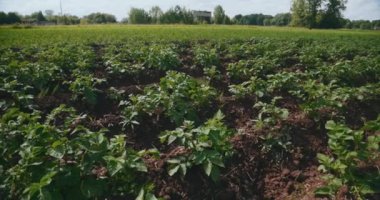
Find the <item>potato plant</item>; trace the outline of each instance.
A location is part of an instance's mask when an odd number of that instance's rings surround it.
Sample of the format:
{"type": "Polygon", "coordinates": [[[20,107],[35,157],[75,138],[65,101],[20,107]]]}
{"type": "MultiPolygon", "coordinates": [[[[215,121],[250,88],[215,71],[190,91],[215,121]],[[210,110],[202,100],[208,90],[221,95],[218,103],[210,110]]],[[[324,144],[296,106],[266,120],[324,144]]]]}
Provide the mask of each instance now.
{"type": "Polygon", "coordinates": [[[0,199],[136,199],[140,200],[177,199],[310,199],[315,189],[317,197],[356,199],[374,199],[378,196],[379,124],[380,103],[379,37],[377,32],[363,32],[268,28],[249,27],[199,26],[194,27],[172,26],[106,26],[67,27],[68,32],[58,27],[60,36],[68,36],[64,42],[58,42],[58,37],[50,37],[56,30],[52,27],[40,27],[27,30],[1,27],[2,38],[10,38],[0,42],[0,199]],[[321,180],[317,169],[320,164],[319,168],[326,177],[326,184],[321,187],[321,180]]]}
{"type": "Polygon", "coordinates": [[[1,134],[0,147],[1,157],[0,161],[1,187],[0,192],[6,197],[12,199],[16,198],[33,199],[88,199],[101,198],[105,196],[117,196],[125,194],[137,195],[144,186],[145,182],[137,183],[136,175],[146,172],[147,169],[141,159],[143,152],[137,152],[125,146],[125,137],[121,135],[116,135],[110,139],[105,136],[107,129],[94,132],[82,126],[72,127],[82,116],[75,115],[75,110],[61,105],[49,115],[45,122],[41,122],[41,115],[37,112],[29,114],[16,109],[10,109],[2,116],[0,129],[3,134],[1,134]],[[62,116],[67,116],[60,120],[54,121],[62,116]]]}
{"type": "Polygon", "coordinates": [[[320,195],[335,196],[339,189],[344,186],[348,187],[349,192],[354,195],[356,199],[365,199],[368,194],[379,193],[380,174],[378,170],[374,167],[376,162],[380,159],[380,150],[379,146],[380,142],[380,137],[377,132],[380,131],[380,116],[377,120],[369,122],[359,130],[353,130],[342,124],[338,124],[333,121],[328,121],[325,128],[329,131],[328,135],[329,139],[328,141],[329,147],[332,151],[334,157],[322,154],[318,154],[318,159],[321,164],[319,168],[322,172],[329,173],[324,177],[327,181],[327,185],[316,190],[316,194],[320,195]],[[365,132],[373,133],[370,136],[366,137],[365,132]]]}
{"type": "Polygon", "coordinates": [[[176,144],[184,148],[188,152],[183,155],[180,155],[167,161],[168,165],[168,172],[171,177],[179,171],[183,177],[187,174],[188,169],[198,165],[202,167],[206,175],[211,177],[215,181],[219,180],[220,172],[220,168],[224,168],[226,160],[231,156],[233,152],[232,147],[228,140],[233,134],[223,123],[224,116],[219,110],[213,118],[209,119],[205,124],[195,129],[194,122],[185,120],[182,126],[172,131],[166,131],[161,134],[160,138],[161,142],[168,144],[166,145],[176,144]]]}
{"type": "Polygon", "coordinates": [[[127,105],[123,111],[124,125],[129,125],[138,124],[139,118],[142,115],[147,115],[157,117],[164,116],[170,119],[170,121],[178,125],[182,124],[186,120],[191,120],[199,123],[199,117],[198,112],[202,109],[208,107],[213,99],[216,97],[216,90],[205,84],[200,83],[195,79],[183,73],[173,71],[169,71],[165,77],[161,79],[160,84],[149,87],[144,89],[144,94],[138,95],[132,95],[129,97],[130,101],[124,103],[127,105]]]}

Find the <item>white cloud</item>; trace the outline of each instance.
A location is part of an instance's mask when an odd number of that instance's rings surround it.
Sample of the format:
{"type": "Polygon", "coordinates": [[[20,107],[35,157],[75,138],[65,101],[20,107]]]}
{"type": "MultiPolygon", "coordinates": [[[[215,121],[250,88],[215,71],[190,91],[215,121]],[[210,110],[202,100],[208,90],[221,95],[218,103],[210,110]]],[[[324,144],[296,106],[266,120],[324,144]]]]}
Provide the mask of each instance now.
{"type": "MultiPolygon", "coordinates": [[[[132,7],[136,7],[148,9],[154,5],[159,5],[164,11],[175,5],[185,6],[190,9],[201,10],[208,10],[212,11],[215,6],[219,4],[225,8],[227,14],[232,17],[237,14],[263,13],[272,15],[283,12],[289,12],[291,3],[291,0],[213,0],[209,1],[201,0],[184,0],[180,1],[176,0],[163,0],[159,1],[155,0],[99,0],[62,0],[63,8],[63,12],[81,16],[87,15],[92,12],[104,12],[114,14],[120,19],[127,16],[128,11],[132,7]]],[[[35,11],[52,9],[57,13],[59,12],[59,0],[0,0],[0,10],[8,12],[11,11],[16,11],[22,14],[29,14],[35,11]]],[[[347,9],[344,13],[345,17],[352,19],[380,19],[380,0],[348,0],[347,9]]]]}
{"type": "Polygon", "coordinates": [[[359,19],[367,19],[371,20],[380,19],[380,0],[348,0],[347,7],[346,11],[344,12],[344,16],[349,18],[352,19],[358,20],[359,19]]]}

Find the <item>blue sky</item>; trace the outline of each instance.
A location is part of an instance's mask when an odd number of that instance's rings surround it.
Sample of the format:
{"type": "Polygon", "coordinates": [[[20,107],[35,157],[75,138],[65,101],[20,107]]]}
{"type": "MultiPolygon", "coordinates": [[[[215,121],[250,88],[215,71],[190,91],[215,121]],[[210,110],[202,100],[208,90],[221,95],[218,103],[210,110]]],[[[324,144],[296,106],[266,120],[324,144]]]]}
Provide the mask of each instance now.
{"type": "MultiPolygon", "coordinates": [[[[101,0],[62,0],[63,8],[63,12],[81,16],[87,15],[92,12],[104,12],[114,14],[119,20],[127,16],[128,11],[131,7],[135,7],[148,9],[154,5],[158,5],[164,10],[165,10],[177,4],[195,10],[208,10],[212,11],[215,6],[219,4],[223,6],[227,14],[232,17],[237,14],[241,14],[260,13],[273,15],[277,13],[286,12],[290,11],[291,0],[214,0],[210,1],[202,0],[184,0],[180,1],[176,0],[101,0]]],[[[59,12],[59,0],[0,0],[0,10],[8,12],[11,11],[15,11],[25,15],[39,10],[43,11],[48,9],[53,10],[57,13],[59,12]]],[[[368,20],[380,19],[380,0],[348,0],[347,9],[343,13],[345,17],[352,19],[370,19],[368,20]]]]}

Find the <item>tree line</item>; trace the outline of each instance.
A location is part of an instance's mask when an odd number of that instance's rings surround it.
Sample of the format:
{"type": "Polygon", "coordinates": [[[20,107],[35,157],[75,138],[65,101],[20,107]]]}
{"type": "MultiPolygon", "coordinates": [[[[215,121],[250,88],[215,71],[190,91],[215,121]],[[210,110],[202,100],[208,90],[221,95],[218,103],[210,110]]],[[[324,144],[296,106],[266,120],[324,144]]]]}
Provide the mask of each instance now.
{"type": "MultiPolygon", "coordinates": [[[[212,17],[208,18],[203,17],[199,17],[192,11],[178,5],[171,8],[164,12],[159,6],[154,6],[148,10],[137,8],[131,8],[127,17],[121,20],[121,23],[138,24],[202,24],[206,23],[221,24],[228,24],[270,26],[292,26],[314,28],[337,28],[360,29],[380,29],[380,20],[368,21],[370,20],[353,20],[345,19],[342,14],[346,7],[347,0],[292,0],[291,13],[280,13],[276,15],[254,14],[244,15],[238,14],[231,18],[226,13],[222,6],[219,5],[214,8],[212,17]]],[[[0,11],[0,24],[15,24],[19,23],[34,24],[63,24],[67,25],[74,24],[96,24],[117,23],[115,15],[104,13],[92,13],[81,18],[76,16],[67,14],[63,15],[56,15],[52,10],[48,10],[43,13],[41,11],[22,16],[15,12],[4,13],[0,11]]]]}
{"type": "Polygon", "coordinates": [[[231,19],[225,12],[222,6],[219,5],[215,7],[212,18],[210,20],[206,20],[203,18],[197,19],[196,15],[192,11],[185,8],[177,5],[164,12],[157,6],[152,7],[149,11],[143,9],[137,8],[133,8],[129,11],[128,18],[121,20],[126,23],[135,24],[202,24],[206,23],[221,24],[232,25],[230,24],[251,25],[266,25],[285,26],[290,24],[291,18],[291,14],[289,13],[278,14],[274,16],[268,15],[259,14],[241,15],[237,15],[231,19]]]}
{"type": "Polygon", "coordinates": [[[105,13],[93,13],[89,15],[85,16],[81,18],[77,16],[68,14],[60,15],[54,14],[53,10],[46,10],[43,14],[42,11],[35,12],[30,15],[21,15],[15,12],[11,12],[7,13],[4,12],[0,12],[0,24],[35,24],[39,25],[44,24],[53,24],[57,25],[60,24],[64,25],[85,24],[96,24],[113,23],[117,23],[116,17],[113,15],[105,13]]]}

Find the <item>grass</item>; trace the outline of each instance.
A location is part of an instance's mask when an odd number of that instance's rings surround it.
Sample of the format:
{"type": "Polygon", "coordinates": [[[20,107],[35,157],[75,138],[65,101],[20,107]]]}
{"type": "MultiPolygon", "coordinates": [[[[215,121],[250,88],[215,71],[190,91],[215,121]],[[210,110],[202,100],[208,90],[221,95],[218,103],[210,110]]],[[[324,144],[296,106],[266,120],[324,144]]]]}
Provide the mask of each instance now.
{"type": "Polygon", "coordinates": [[[380,35],[379,31],[340,30],[312,30],[301,28],[279,27],[236,26],[196,25],[101,25],[78,25],[74,26],[57,26],[35,27],[27,29],[13,28],[9,26],[0,27],[0,47],[35,45],[48,44],[60,42],[79,43],[109,43],[140,40],[149,41],[199,40],[213,40],[236,39],[248,39],[253,37],[260,38],[277,38],[281,39],[296,38],[329,39],[346,39],[348,40],[357,39],[361,40],[366,39],[378,39],[380,35]]]}

